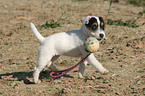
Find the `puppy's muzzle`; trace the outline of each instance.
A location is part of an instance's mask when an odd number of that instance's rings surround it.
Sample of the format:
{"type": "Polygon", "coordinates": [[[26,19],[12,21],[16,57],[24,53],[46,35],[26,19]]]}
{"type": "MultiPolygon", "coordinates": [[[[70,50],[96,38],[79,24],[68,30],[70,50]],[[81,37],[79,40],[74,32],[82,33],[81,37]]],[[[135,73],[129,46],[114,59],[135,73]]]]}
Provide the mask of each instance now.
{"type": "Polygon", "coordinates": [[[104,40],[105,36],[105,34],[101,33],[99,35],[99,39],[97,40],[100,40],[100,43],[104,40]]]}

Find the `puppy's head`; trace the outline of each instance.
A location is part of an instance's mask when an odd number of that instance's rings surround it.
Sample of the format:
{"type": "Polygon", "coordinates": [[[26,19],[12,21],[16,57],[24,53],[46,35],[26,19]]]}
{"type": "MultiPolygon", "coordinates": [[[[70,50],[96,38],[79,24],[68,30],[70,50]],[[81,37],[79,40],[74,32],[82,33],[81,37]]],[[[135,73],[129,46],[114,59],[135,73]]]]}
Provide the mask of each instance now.
{"type": "Polygon", "coordinates": [[[104,27],[105,29],[105,23],[102,17],[90,16],[85,16],[87,17],[83,17],[81,20],[81,22],[85,25],[88,30],[90,34],[91,35],[97,38],[97,39],[101,39],[105,38],[104,27]]]}

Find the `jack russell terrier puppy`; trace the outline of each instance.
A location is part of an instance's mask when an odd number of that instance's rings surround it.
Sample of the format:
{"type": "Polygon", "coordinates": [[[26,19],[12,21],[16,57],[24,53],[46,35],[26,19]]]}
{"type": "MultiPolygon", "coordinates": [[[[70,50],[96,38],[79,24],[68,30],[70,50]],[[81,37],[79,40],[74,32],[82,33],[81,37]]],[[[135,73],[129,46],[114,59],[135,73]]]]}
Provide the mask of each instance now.
{"type": "MultiPolygon", "coordinates": [[[[52,69],[50,70],[57,71],[59,70],[54,66],[53,66],[52,62],[58,58],[61,55],[71,56],[80,57],[83,59],[88,53],[85,50],[83,45],[84,41],[87,37],[94,37],[98,39],[103,40],[105,37],[104,29],[105,25],[105,23],[102,17],[90,16],[86,16],[81,19],[82,25],[80,29],[81,30],[75,30],[54,34],[45,38],[39,33],[33,23],[30,23],[30,27],[32,31],[33,32],[40,42],[40,46],[38,50],[38,58],[37,63],[34,69],[33,76],[34,83],[40,83],[39,76],[40,73],[46,65],[52,69]]],[[[103,74],[107,74],[109,71],[104,68],[96,59],[93,53],[91,53],[91,54],[86,60],[88,61],[86,61],[81,64],[80,65],[78,71],[78,77],[80,78],[84,78],[83,73],[84,75],[85,68],[88,62],[94,66],[99,72],[103,74]]]]}

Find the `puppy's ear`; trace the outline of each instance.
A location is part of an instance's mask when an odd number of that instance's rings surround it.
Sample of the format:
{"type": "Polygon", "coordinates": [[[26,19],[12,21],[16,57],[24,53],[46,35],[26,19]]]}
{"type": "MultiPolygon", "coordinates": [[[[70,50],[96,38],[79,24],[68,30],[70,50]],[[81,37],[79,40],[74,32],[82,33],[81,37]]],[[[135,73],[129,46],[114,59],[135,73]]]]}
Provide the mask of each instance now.
{"type": "Polygon", "coordinates": [[[105,22],[103,18],[104,17],[99,17],[99,20],[105,24],[105,22]]]}
{"type": "Polygon", "coordinates": [[[82,23],[84,24],[88,24],[90,19],[91,19],[91,16],[85,16],[87,17],[83,17],[81,20],[82,23]]]}

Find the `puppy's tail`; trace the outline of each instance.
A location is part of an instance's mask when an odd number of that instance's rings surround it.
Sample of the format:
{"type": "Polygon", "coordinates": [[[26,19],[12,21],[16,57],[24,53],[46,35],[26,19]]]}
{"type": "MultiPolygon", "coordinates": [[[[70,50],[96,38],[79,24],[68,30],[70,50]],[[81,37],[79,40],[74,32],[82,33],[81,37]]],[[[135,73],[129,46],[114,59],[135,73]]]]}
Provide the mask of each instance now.
{"type": "Polygon", "coordinates": [[[40,42],[44,40],[45,39],[38,31],[33,23],[31,21],[30,26],[30,27],[32,31],[39,40],[40,42]]]}

